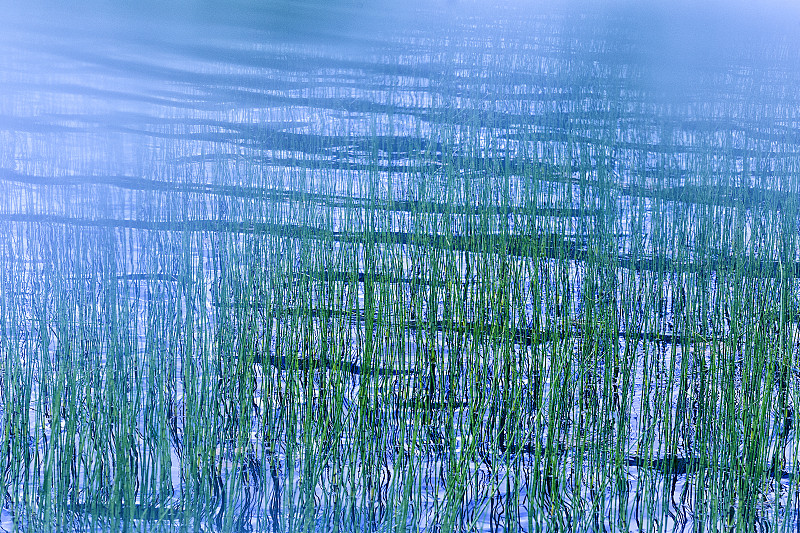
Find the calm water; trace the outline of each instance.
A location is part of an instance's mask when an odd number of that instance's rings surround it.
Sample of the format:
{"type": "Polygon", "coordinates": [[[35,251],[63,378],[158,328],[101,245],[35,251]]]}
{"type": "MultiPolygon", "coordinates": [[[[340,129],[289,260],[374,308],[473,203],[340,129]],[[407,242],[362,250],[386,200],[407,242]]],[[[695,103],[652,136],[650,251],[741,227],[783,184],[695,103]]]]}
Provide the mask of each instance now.
{"type": "MultiPolygon", "coordinates": [[[[761,270],[750,278],[755,307],[778,298],[797,303],[800,72],[797,11],[635,9],[625,5],[479,5],[451,0],[408,11],[391,2],[185,2],[126,10],[101,2],[71,10],[43,4],[11,9],[0,25],[0,249],[2,253],[3,409],[6,453],[3,528],[25,524],[47,484],[44,465],[61,464],[70,418],[55,432],[54,391],[70,388],[48,374],[69,361],[81,432],[116,443],[105,471],[102,446],[80,448],[62,505],[76,529],[114,528],[112,502],[125,501],[136,528],[261,530],[387,530],[400,500],[410,499],[409,529],[436,532],[451,518],[458,531],[649,530],[722,526],[699,502],[708,479],[687,466],[718,453],[692,447],[699,434],[674,437],[665,427],[677,417],[725,416],[725,403],[698,408],[709,398],[749,401],[700,387],[719,357],[739,360],[721,309],[740,280],[730,273],[743,253],[761,270]],[[607,420],[616,447],[585,460],[567,436],[553,477],[531,445],[513,461],[498,467],[489,436],[484,462],[469,462],[455,517],[446,514],[453,463],[470,444],[464,434],[449,442],[429,423],[412,453],[407,440],[413,419],[387,415],[366,454],[344,460],[320,453],[309,441],[334,439],[328,450],[352,450],[357,431],[325,436],[296,413],[321,403],[328,371],[319,371],[300,395],[282,364],[253,364],[252,412],[225,404],[251,431],[237,440],[191,424],[213,410],[198,398],[225,399],[237,354],[303,357],[328,334],[362,366],[366,331],[384,331],[382,360],[421,369],[420,354],[433,349],[452,368],[465,347],[447,337],[448,297],[434,291],[416,319],[401,302],[415,302],[414,278],[468,280],[481,260],[466,239],[474,224],[517,243],[502,264],[519,272],[512,316],[465,310],[464,321],[512,322],[518,333],[500,343],[527,365],[541,359],[542,386],[520,378],[522,402],[574,382],[576,391],[590,382],[611,406],[614,393],[628,406],[607,420]],[[611,359],[594,356],[594,365],[561,367],[558,350],[587,354],[590,307],[611,292],[619,296],[617,322],[596,349],[632,360],[629,387],[602,383],[611,359]],[[362,273],[372,271],[406,280],[373,301],[355,277],[349,285],[310,282],[345,266],[362,273]],[[204,479],[203,460],[186,456],[189,450],[219,450],[220,472],[195,511],[186,511],[192,468],[204,479]],[[583,324],[538,346],[522,336],[561,311],[583,324]],[[548,234],[567,244],[528,263],[527,238],[548,234]],[[132,473],[141,485],[117,501],[114,481],[132,473]],[[660,466],[668,455],[685,460],[672,476],[660,466]],[[352,314],[336,321],[318,311],[326,304],[352,314]],[[424,315],[440,325],[418,335],[412,331],[424,315]],[[407,494],[395,492],[409,470],[415,474],[407,494]],[[374,258],[360,242],[367,234],[378,247],[374,258]],[[147,467],[161,486],[144,490],[147,467]],[[597,483],[574,481],[583,467],[597,483]],[[161,523],[142,517],[168,511],[161,523]],[[787,278],[783,294],[770,283],[787,278]],[[596,266],[596,253],[615,258],[596,266]],[[638,460],[646,446],[654,459],[638,460]],[[16,450],[25,439],[31,455],[16,450]]],[[[795,431],[776,429],[786,417],[777,411],[766,416],[764,450],[782,449],[785,460],[774,483],[759,490],[758,528],[796,522],[795,431]]],[[[341,390],[340,417],[351,430],[364,418],[363,391],[371,386],[398,397],[398,374],[366,384],[355,370],[341,390]]],[[[517,422],[537,450],[547,434],[573,435],[583,419],[563,413],[557,421],[540,411],[517,422]]],[[[485,394],[497,394],[501,349],[475,341],[473,351],[486,363],[485,394]]],[[[797,351],[796,310],[781,324],[794,395],[797,351]]],[[[465,386],[453,372],[434,381],[441,392],[465,386]]],[[[745,365],[732,380],[739,384],[766,371],[745,365]]],[[[487,277],[502,276],[499,255],[485,262],[487,277]]],[[[369,408],[380,413],[390,409],[376,400],[369,408]]],[[[466,428],[466,410],[455,417],[466,428]]]]}

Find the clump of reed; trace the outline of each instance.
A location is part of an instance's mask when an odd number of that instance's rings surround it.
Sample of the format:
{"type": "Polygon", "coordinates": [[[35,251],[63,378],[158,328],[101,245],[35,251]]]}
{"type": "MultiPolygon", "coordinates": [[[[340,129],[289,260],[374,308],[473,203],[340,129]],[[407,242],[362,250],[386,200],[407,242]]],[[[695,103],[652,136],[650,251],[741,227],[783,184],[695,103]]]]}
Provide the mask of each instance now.
{"type": "Polygon", "coordinates": [[[350,86],[308,74],[313,99],[280,101],[282,118],[314,103],[332,120],[321,132],[284,123],[268,134],[245,126],[259,117],[242,112],[241,124],[203,123],[210,129],[225,126],[226,137],[152,136],[167,157],[143,164],[136,179],[102,179],[62,172],[49,184],[34,165],[10,170],[30,146],[9,148],[0,161],[0,342],[4,516],[19,530],[477,531],[500,527],[513,531],[670,529],[694,525],[715,529],[789,528],[797,512],[797,442],[794,423],[798,388],[799,309],[797,149],[763,118],[783,119],[781,95],[744,93],[713,106],[660,104],[619,71],[544,53],[533,59],[525,47],[493,55],[491,72],[455,72],[453,65],[483,64],[487,54],[466,37],[428,64],[358,63],[328,57],[342,69],[375,67],[388,78],[378,105],[367,91],[354,102],[342,96],[350,86]],[[528,83],[540,88],[534,95],[511,97],[528,83]],[[403,95],[421,93],[420,105],[408,109],[403,95]]]}

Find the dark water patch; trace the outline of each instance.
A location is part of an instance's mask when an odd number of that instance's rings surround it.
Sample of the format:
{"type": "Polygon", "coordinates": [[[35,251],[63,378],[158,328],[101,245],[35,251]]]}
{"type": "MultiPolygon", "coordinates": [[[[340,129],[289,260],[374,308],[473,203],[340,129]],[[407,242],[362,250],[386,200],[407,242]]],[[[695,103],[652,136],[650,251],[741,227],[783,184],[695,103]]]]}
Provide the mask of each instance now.
{"type": "MultiPolygon", "coordinates": [[[[266,166],[315,170],[344,170],[360,172],[376,171],[386,173],[418,174],[424,172],[428,172],[441,165],[433,162],[416,164],[411,160],[398,160],[371,162],[363,162],[360,157],[354,156],[349,160],[336,154],[331,156],[317,157],[288,158],[271,156],[260,153],[246,155],[229,153],[214,154],[213,162],[236,161],[266,166]]],[[[204,164],[210,162],[208,156],[199,155],[179,158],[171,161],[176,164],[204,164]]]]}
{"type": "MultiPolygon", "coordinates": [[[[680,476],[701,473],[703,470],[710,469],[720,470],[724,472],[731,472],[731,468],[710,464],[707,459],[699,457],[689,457],[667,456],[660,458],[646,459],[635,456],[630,456],[627,460],[627,465],[632,467],[650,469],[666,476],[680,476]]],[[[794,474],[781,469],[775,465],[773,465],[763,471],[767,479],[771,478],[775,478],[786,481],[794,480],[794,474]]]]}
{"type": "Polygon", "coordinates": [[[540,206],[520,207],[509,207],[477,204],[473,205],[463,205],[456,203],[449,203],[411,200],[399,201],[380,201],[370,202],[368,206],[382,211],[427,214],[481,215],[486,214],[492,216],[510,216],[514,215],[558,217],[578,217],[585,218],[594,217],[601,213],[597,210],[576,208],[560,208],[540,206]]]}
{"type": "MultiPolygon", "coordinates": [[[[693,261],[681,261],[665,255],[654,255],[637,257],[625,254],[618,257],[615,264],[622,268],[639,272],[644,271],[686,273],[737,272],[746,278],[777,278],[785,274],[794,277],[800,276],[800,262],[785,264],[780,261],[753,257],[743,257],[739,255],[718,254],[705,260],[693,261]]],[[[576,260],[585,260],[585,257],[575,257],[576,260]]]]}
{"type": "Polygon", "coordinates": [[[391,154],[397,157],[407,157],[432,149],[437,153],[442,153],[435,150],[437,144],[426,139],[407,135],[327,135],[285,131],[270,128],[241,126],[241,134],[237,136],[224,132],[165,132],[133,127],[118,126],[115,131],[160,139],[180,141],[200,141],[253,148],[259,151],[288,151],[304,153],[316,158],[337,157],[343,161],[362,158],[377,151],[384,154],[391,154]]]}
{"type": "MultiPolygon", "coordinates": [[[[323,240],[345,243],[366,243],[417,246],[457,251],[525,257],[533,257],[584,262],[598,259],[598,254],[577,243],[580,237],[566,237],[560,234],[512,235],[493,234],[447,235],[401,232],[334,231],[324,228],[263,222],[241,222],[213,219],[162,221],[101,218],[93,219],[52,215],[0,214],[0,221],[42,224],[61,224],[69,226],[183,232],[206,232],[240,234],[266,234],[289,238],[323,240]]],[[[784,275],[800,278],[800,261],[784,265],[781,261],[721,254],[704,261],[680,261],[664,255],[636,256],[626,254],[610,257],[609,264],[621,268],[639,272],[644,271],[686,273],[705,273],[718,271],[739,272],[746,278],[777,278],[784,275]]]]}
{"type": "Polygon", "coordinates": [[[21,183],[43,187],[51,187],[89,185],[109,185],[122,189],[142,191],[156,191],[210,194],[213,190],[214,186],[160,181],[125,175],[74,175],[46,176],[21,173],[4,167],[0,172],[0,180],[15,183],[21,183]]]}
{"type": "MultiPolygon", "coordinates": [[[[33,185],[40,187],[91,185],[105,185],[127,190],[201,194],[235,198],[256,199],[264,201],[289,201],[315,203],[334,208],[368,208],[380,211],[431,214],[511,216],[582,217],[594,217],[600,214],[600,210],[581,208],[558,208],[543,206],[508,207],[485,204],[465,204],[412,200],[389,200],[371,199],[355,196],[343,196],[273,188],[157,180],[128,175],[92,175],[64,174],[56,176],[48,176],[29,174],[6,168],[0,168],[0,181],[33,185]]],[[[299,160],[273,160],[261,158],[262,163],[266,161],[273,163],[316,168],[316,164],[299,160]]],[[[200,157],[197,161],[208,161],[200,157]]]]}
{"type": "Polygon", "coordinates": [[[380,367],[367,368],[356,363],[326,358],[294,358],[283,356],[265,356],[260,353],[256,353],[253,362],[260,364],[268,364],[282,371],[301,371],[328,370],[339,371],[356,376],[377,376],[384,377],[393,376],[412,375],[417,372],[413,370],[398,370],[380,367]]]}
{"type": "Polygon", "coordinates": [[[723,186],[697,186],[688,185],[659,189],[646,188],[637,186],[625,187],[621,190],[622,194],[635,197],[655,198],[670,201],[692,204],[699,204],[734,207],[741,207],[747,209],[760,208],[770,210],[779,210],[790,201],[792,197],[790,193],[759,188],[754,188],[723,186]]]}
{"type": "Polygon", "coordinates": [[[504,438],[498,444],[499,451],[503,454],[508,454],[510,457],[524,455],[542,457],[551,457],[555,456],[561,458],[568,453],[569,449],[562,443],[556,443],[550,447],[546,445],[539,445],[531,443],[506,443],[504,438]]]}
{"type": "MultiPolygon", "coordinates": [[[[106,114],[76,114],[52,113],[42,116],[55,122],[63,121],[73,123],[84,123],[91,126],[102,126],[108,130],[113,130],[120,127],[136,127],[140,128],[157,127],[171,127],[177,131],[190,132],[199,129],[205,129],[213,132],[226,133],[238,133],[244,136],[252,136],[271,131],[292,129],[306,126],[306,122],[294,121],[272,121],[265,123],[236,122],[206,118],[167,118],[148,114],[127,112],[119,112],[106,114]]],[[[205,155],[206,163],[212,157],[205,155]]],[[[217,153],[212,160],[217,161],[217,153]]]]}
{"type": "Polygon", "coordinates": [[[213,184],[155,180],[128,175],[87,175],[65,174],[53,177],[20,173],[10,169],[0,169],[0,181],[33,185],[40,187],[50,187],[92,185],[110,186],[121,189],[139,191],[153,191],[173,193],[185,193],[237,198],[256,199],[267,201],[283,201],[316,202],[328,205],[335,201],[345,202],[343,197],[272,188],[213,184]]]}
{"type": "MultiPolygon", "coordinates": [[[[147,94],[133,93],[74,84],[49,84],[40,86],[30,85],[31,89],[57,92],[62,89],[62,93],[106,99],[116,99],[161,105],[168,107],[202,110],[220,109],[232,104],[244,107],[254,106],[258,107],[269,106],[275,107],[299,105],[347,113],[390,114],[406,114],[425,119],[428,113],[422,107],[406,107],[375,102],[364,96],[346,98],[309,96],[299,97],[282,95],[306,89],[311,81],[318,82],[321,75],[315,70],[336,71],[338,76],[331,76],[326,84],[329,90],[335,90],[338,85],[344,91],[357,86],[337,81],[349,74],[362,81],[366,71],[382,68],[394,69],[396,65],[383,66],[379,63],[351,62],[336,67],[337,60],[298,54],[291,64],[286,63],[285,55],[262,53],[259,57],[273,71],[283,69],[292,76],[286,77],[256,73],[198,71],[142,60],[118,57],[89,52],[85,49],[60,45],[56,50],[43,46],[38,50],[61,56],[84,65],[92,65],[94,69],[101,68],[105,73],[140,80],[149,80],[151,84],[166,83],[175,84],[187,90],[183,92],[175,90],[165,93],[163,88],[152,87],[147,94]],[[299,71],[300,67],[306,68],[307,72],[299,71]]],[[[363,84],[359,83],[360,94],[369,94],[363,84]]],[[[412,76],[417,77],[421,73],[415,72],[412,76]]]]}
{"type": "Polygon", "coordinates": [[[684,475],[697,472],[703,467],[707,467],[707,460],[705,464],[702,458],[698,457],[691,457],[687,458],[674,456],[667,456],[663,458],[646,459],[635,456],[630,456],[627,461],[627,465],[639,468],[644,468],[654,470],[665,475],[684,475]]]}
{"type": "MultiPolygon", "coordinates": [[[[167,47],[172,52],[186,58],[229,65],[233,68],[234,81],[237,72],[247,72],[246,68],[269,70],[274,80],[279,82],[306,79],[326,79],[333,83],[339,83],[349,79],[358,80],[358,86],[365,89],[385,85],[374,80],[391,80],[402,78],[427,82],[440,76],[447,65],[444,61],[429,60],[412,63],[402,63],[394,59],[398,54],[405,53],[412,47],[407,43],[396,43],[385,40],[365,41],[372,45],[371,52],[366,58],[356,54],[336,54],[336,46],[328,53],[317,45],[301,45],[235,47],[200,41],[192,42],[170,40],[163,42],[132,38],[126,42],[156,49],[167,47]]],[[[270,42],[270,37],[259,32],[259,36],[270,42]]]]}
{"type": "Polygon", "coordinates": [[[532,257],[578,258],[586,256],[586,252],[578,248],[577,237],[564,236],[563,234],[549,234],[505,235],[496,233],[460,235],[399,232],[377,232],[373,233],[361,232],[355,233],[337,232],[334,237],[345,242],[371,242],[429,247],[458,251],[532,257]]]}
{"type": "MultiPolygon", "coordinates": [[[[147,94],[117,89],[101,88],[73,83],[58,83],[38,84],[26,83],[12,85],[7,89],[22,92],[45,94],[66,95],[83,98],[89,98],[103,102],[113,101],[131,103],[148,104],[164,108],[187,109],[197,109],[197,101],[188,98],[185,92],[176,91],[152,90],[147,94]]],[[[89,127],[103,124],[112,125],[110,121],[97,120],[94,116],[88,113],[84,115],[76,115],[70,119],[86,124],[88,132],[94,131],[89,127]]],[[[58,118],[68,119],[66,115],[62,117],[54,114],[35,116],[36,123],[58,125],[58,118]]],[[[156,115],[148,115],[154,120],[156,115]]],[[[0,126],[4,121],[0,119],[0,126]]],[[[31,116],[28,120],[34,120],[31,116]]]]}
{"type": "MultiPolygon", "coordinates": [[[[86,65],[91,65],[95,69],[99,66],[106,75],[120,75],[127,78],[134,78],[139,80],[166,81],[191,86],[208,86],[227,85],[231,83],[232,78],[225,74],[197,72],[160,63],[143,58],[135,60],[134,56],[124,57],[115,57],[110,54],[103,54],[94,49],[72,45],[60,41],[54,44],[42,43],[28,43],[28,49],[36,51],[44,52],[86,65]]],[[[256,78],[247,75],[243,81],[249,79],[251,85],[256,78]]],[[[233,73],[232,77],[243,77],[233,73]]]]}
{"type": "Polygon", "coordinates": [[[169,274],[157,273],[133,273],[129,274],[118,275],[116,279],[127,281],[154,281],[177,282],[182,279],[178,276],[169,274]]]}
{"type": "Polygon", "coordinates": [[[49,215],[0,214],[0,221],[19,222],[41,224],[61,224],[69,226],[118,229],[131,229],[155,231],[196,232],[247,233],[269,234],[287,237],[318,239],[334,237],[336,232],[312,227],[258,222],[234,222],[222,220],[200,220],[162,221],[100,218],[94,219],[49,215]]]}
{"type": "Polygon", "coordinates": [[[440,410],[469,408],[473,403],[468,400],[433,401],[428,398],[422,397],[416,398],[402,400],[398,399],[397,402],[399,408],[408,409],[426,409],[434,411],[440,410]]]}
{"type": "MultiPolygon", "coordinates": [[[[366,321],[364,310],[348,310],[332,308],[306,307],[301,308],[297,307],[273,307],[268,310],[272,317],[280,319],[285,317],[290,318],[302,316],[317,318],[322,317],[326,318],[335,317],[343,317],[349,319],[350,324],[358,324],[366,321]]],[[[248,305],[247,307],[253,307],[248,305]]]]}
{"type": "MultiPolygon", "coordinates": [[[[558,339],[577,338],[584,336],[581,326],[577,325],[547,329],[539,329],[522,326],[511,326],[498,322],[463,320],[443,320],[431,318],[416,319],[413,313],[409,317],[395,317],[397,325],[401,325],[407,331],[447,332],[484,338],[492,338],[527,346],[551,342],[558,339]]],[[[277,319],[302,317],[321,318],[339,317],[348,319],[351,324],[364,324],[367,318],[364,310],[346,310],[331,308],[309,307],[293,307],[277,308],[273,307],[268,309],[270,316],[277,319]]],[[[619,338],[646,339],[656,342],[689,344],[698,341],[694,337],[687,336],[641,333],[629,335],[620,331],[619,338]]],[[[387,318],[375,316],[373,322],[387,318]]],[[[248,304],[240,304],[247,307],[253,307],[248,304]]]]}
{"type": "Polygon", "coordinates": [[[122,520],[133,520],[149,522],[153,521],[164,522],[177,522],[181,524],[189,524],[192,516],[186,511],[179,507],[150,504],[121,505],[115,507],[96,503],[89,504],[74,504],[69,507],[69,511],[79,515],[97,516],[122,520]]]}
{"type": "Polygon", "coordinates": [[[86,133],[89,131],[88,127],[77,127],[58,124],[54,124],[47,120],[39,117],[25,117],[5,115],[0,115],[0,130],[5,130],[11,132],[22,132],[34,134],[65,133],[86,133]]]}
{"type": "MultiPolygon", "coordinates": [[[[663,333],[648,331],[620,331],[614,334],[603,330],[599,333],[588,333],[583,323],[573,321],[550,328],[541,329],[519,325],[505,325],[501,322],[462,320],[443,320],[431,318],[416,319],[412,313],[408,318],[404,316],[391,318],[406,331],[418,331],[445,332],[482,338],[493,338],[500,342],[505,341],[524,346],[531,346],[548,343],[559,340],[584,338],[588,335],[599,335],[607,338],[611,336],[630,342],[646,342],[663,347],[676,346],[690,346],[709,343],[708,337],[699,333],[663,333]]],[[[308,307],[295,307],[277,308],[273,307],[268,309],[270,316],[277,319],[301,317],[321,318],[342,317],[349,319],[350,324],[362,324],[366,322],[365,310],[355,310],[351,311],[332,308],[308,307]]],[[[724,335],[718,335],[713,338],[715,342],[729,342],[731,339],[724,335]]],[[[373,322],[383,318],[375,315],[373,322]]],[[[254,307],[249,304],[240,304],[246,307],[254,307]]],[[[800,371],[792,370],[799,376],[800,371]]]]}
{"type": "Polygon", "coordinates": [[[54,215],[0,214],[0,221],[21,222],[40,224],[60,224],[79,227],[134,229],[157,231],[181,231],[196,232],[200,231],[232,233],[269,234],[291,238],[324,239],[346,243],[372,243],[422,246],[463,251],[544,257],[552,255],[558,258],[577,258],[586,254],[575,250],[575,243],[559,234],[539,235],[518,235],[482,234],[466,236],[410,233],[406,232],[380,232],[334,231],[324,228],[262,222],[239,222],[213,219],[162,221],[102,218],[92,219],[54,215]],[[564,241],[562,245],[554,244],[564,241]]]}
{"type": "Polygon", "coordinates": [[[417,285],[436,284],[424,279],[417,279],[404,277],[400,277],[389,274],[366,274],[363,272],[357,272],[325,270],[319,271],[311,271],[301,272],[296,275],[301,277],[306,276],[317,281],[321,281],[325,283],[332,282],[353,282],[364,283],[367,278],[374,282],[396,284],[412,284],[417,285]]]}

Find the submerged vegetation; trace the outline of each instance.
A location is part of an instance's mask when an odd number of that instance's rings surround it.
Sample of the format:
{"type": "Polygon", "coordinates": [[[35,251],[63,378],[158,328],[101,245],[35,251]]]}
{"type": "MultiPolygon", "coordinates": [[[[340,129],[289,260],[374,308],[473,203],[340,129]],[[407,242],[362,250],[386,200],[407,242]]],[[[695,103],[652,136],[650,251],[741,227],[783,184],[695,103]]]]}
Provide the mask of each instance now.
{"type": "Polygon", "coordinates": [[[692,91],[679,98],[653,88],[626,24],[580,25],[550,14],[499,27],[495,36],[464,21],[343,46],[288,43],[260,33],[244,44],[234,30],[192,47],[175,36],[142,53],[139,33],[116,35],[107,52],[93,52],[65,28],[48,28],[48,40],[19,23],[1,37],[0,164],[0,468],[3,484],[2,529],[32,531],[551,531],[794,530],[800,522],[795,414],[800,390],[800,157],[797,133],[797,58],[778,43],[752,58],[732,47],[724,63],[698,73],[692,91]]]}

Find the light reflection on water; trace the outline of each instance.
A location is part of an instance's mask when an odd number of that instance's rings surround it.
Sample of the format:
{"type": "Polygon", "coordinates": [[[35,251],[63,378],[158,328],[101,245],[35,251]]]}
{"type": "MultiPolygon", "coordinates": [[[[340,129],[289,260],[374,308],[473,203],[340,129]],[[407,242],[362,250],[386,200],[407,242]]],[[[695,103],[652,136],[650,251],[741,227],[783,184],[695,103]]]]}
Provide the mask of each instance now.
{"type": "MultiPolygon", "coordinates": [[[[569,9],[530,13],[520,5],[489,11],[463,2],[413,14],[389,5],[274,3],[258,6],[242,2],[225,8],[187,3],[134,13],[98,4],[89,17],[46,8],[10,12],[0,37],[0,219],[3,230],[3,305],[13,309],[3,350],[17,369],[46,373],[44,361],[68,359],[71,343],[93,338],[83,357],[122,374],[91,378],[88,366],[75,374],[94,381],[82,393],[112,426],[126,424],[117,412],[103,411],[112,378],[127,395],[151,394],[131,417],[138,464],[164,469],[156,502],[136,500],[130,515],[137,521],[155,509],[177,530],[196,518],[205,529],[284,530],[311,523],[319,531],[384,529],[400,521],[397,504],[408,497],[410,530],[434,531],[444,523],[480,530],[616,530],[687,529],[725,514],[695,503],[707,480],[691,469],[667,475],[651,460],[631,465],[631,456],[714,458],[721,450],[697,450],[692,421],[678,438],[669,433],[671,422],[708,398],[748,400],[687,383],[668,369],[705,368],[738,354],[721,340],[698,343],[680,313],[693,313],[679,287],[703,286],[712,308],[731,281],[691,269],[701,260],[721,269],[733,249],[717,249],[691,224],[677,245],[657,232],[708,215],[740,224],[742,247],[760,247],[765,272],[783,267],[779,242],[758,243],[775,226],[797,227],[780,206],[796,190],[797,124],[790,110],[797,79],[791,57],[753,58],[717,43],[703,61],[676,59],[654,77],[645,41],[612,14],[596,26],[569,9]],[[449,372],[463,353],[485,371],[470,390],[498,406],[504,386],[498,363],[511,352],[530,376],[516,381],[527,403],[539,375],[542,403],[566,387],[579,391],[554,420],[539,407],[528,407],[517,427],[523,450],[501,450],[494,433],[500,408],[485,414],[472,434],[468,407],[423,425],[399,407],[414,376],[382,376],[369,384],[357,373],[320,368],[299,377],[263,360],[255,365],[252,405],[232,403],[236,384],[222,381],[237,354],[308,358],[322,350],[325,308],[330,301],[361,310],[335,320],[338,348],[363,364],[368,300],[363,283],[309,282],[328,268],[306,252],[311,249],[361,273],[370,269],[365,246],[352,245],[350,232],[377,239],[379,274],[399,277],[398,304],[378,299],[376,314],[390,333],[377,340],[377,353],[417,370],[432,349],[449,372]],[[465,289],[463,325],[445,325],[452,300],[420,301],[415,277],[427,275],[426,286],[469,278],[468,263],[497,275],[518,270],[509,316],[465,289]],[[458,237],[481,223],[488,234],[521,237],[506,263],[480,260],[468,241],[436,241],[451,226],[458,237]],[[212,435],[186,421],[213,408],[252,426],[246,437],[212,435]],[[590,346],[594,305],[636,318],[590,346]],[[523,247],[528,235],[563,237],[575,258],[532,255],[523,247]],[[499,348],[473,331],[457,339],[448,333],[484,321],[518,326],[499,348]],[[364,397],[381,423],[365,444],[353,430],[364,418],[364,397]],[[603,383],[615,356],[631,362],[630,383],[603,383]],[[323,410],[334,409],[347,431],[328,436],[323,410]],[[616,301],[632,283],[656,303],[616,301]],[[585,430],[610,444],[595,448],[571,446],[585,430]],[[599,274],[591,254],[610,251],[618,262],[599,274]],[[523,342],[533,323],[550,327],[542,343],[523,342]],[[214,467],[183,452],[196,444],[218,460],[214,467]],[[149,448],[147,429],[163,431],[167,450],[149,448]],[[429,249],[396,240],[416,234],[431,235],[429,249]],[[722,190],[710,208],[692,187],[722,190]],[[480,209],[441,213],[439,203],[480,209]],[[760,191],[744,199],[726,186],[760,191]],[[552,207],[577,210],[568,218],[546,210],[552,207]],[[549,445],[553,464],[542,464],[542,449],[549,445]],[[168,383],[166,391],[148,390],[152,383],[168,383]],[[603,419],[597,405],[616,409],[603,419]],[[680,93],[663,85],[678,78],[680,93]],[[340,405],[324,399],[338,390],[340,405]],[[461,461],[473,446],[477,457],[461,461]],[[387,208],[374,218],[376,202],[387,208]]],[[[795,432],[777,436],[778,413],[769,414],[765,446],[786,456],[779,481],[765,482],[760,519],[794,519],[795,432]]],[[[44,408],[56,386],[42,375],[29,398],[31,449],[54,454],[53,414],[44,408]]],[[[83,528],[110,527],[118,510],[86,512],[79,486],[74,518],[83,528]]],[[[8,496],[0,525],[10,530],[10,509],[31,494],[11,475],[5,479],[8,496]]],[[[468,389],[455,370],[436,382],[441,398],[468,389]]],[[[725,339],[731,325],[699,324],[700,335],[725,339]]],[[[725,417],[725,405],[705,406],[725,417]]]]}

